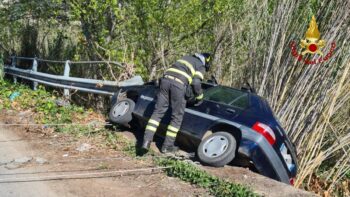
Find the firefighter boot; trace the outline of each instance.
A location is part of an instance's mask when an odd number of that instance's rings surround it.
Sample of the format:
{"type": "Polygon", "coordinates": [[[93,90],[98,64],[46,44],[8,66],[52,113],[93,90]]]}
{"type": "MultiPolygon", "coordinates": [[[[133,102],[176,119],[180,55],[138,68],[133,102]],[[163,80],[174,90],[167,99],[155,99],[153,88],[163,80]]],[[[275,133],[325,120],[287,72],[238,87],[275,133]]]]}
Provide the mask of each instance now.
{"type": "Polygon", "coordinates": [[[142,149],[147,150],[148,151],[150,147],[151,143],[152,142],[148,140],[144,140],[143,144],[142,145],[142,149]]]}
{"type": "Polygon", "coordinates": [[[175,146],[175,138],[167,136],[165,140],[161,149],[161,152],[165,154],[171,153],[175,154],[179,149],[179,147],[177,146],[175,146]]]}
{"type": "Polygon", "coordinates": [[[141,148],[147,151],[148,151],[153,140],[154,132],[152,131],[150,131],[146,129],[143,140],[143,143],[141,148]]]}

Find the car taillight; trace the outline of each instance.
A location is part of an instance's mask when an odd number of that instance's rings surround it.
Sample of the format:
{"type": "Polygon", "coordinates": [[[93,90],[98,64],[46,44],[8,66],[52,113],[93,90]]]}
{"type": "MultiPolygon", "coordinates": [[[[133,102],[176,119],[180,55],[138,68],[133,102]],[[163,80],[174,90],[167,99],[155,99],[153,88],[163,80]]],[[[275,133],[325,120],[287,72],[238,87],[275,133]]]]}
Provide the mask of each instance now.
{"type": "Polygon", "coordinates": [[[273,131],[270,127],[265,124],[258,122],[257,122],[253,125],[252,129],[263,135],[268,142],[272,145],[275,143],[276,139],[275,135],[273,131]]]}

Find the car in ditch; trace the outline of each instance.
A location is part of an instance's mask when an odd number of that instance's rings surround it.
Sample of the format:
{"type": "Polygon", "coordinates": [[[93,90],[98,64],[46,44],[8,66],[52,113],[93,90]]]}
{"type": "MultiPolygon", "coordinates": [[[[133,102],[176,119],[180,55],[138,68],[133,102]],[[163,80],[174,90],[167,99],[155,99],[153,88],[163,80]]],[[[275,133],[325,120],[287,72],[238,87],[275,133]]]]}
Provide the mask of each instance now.
{"type": "MultiPolygon", "coordinates": [[[[250,166],[259,173],[270,178],[289,184],[293,184],[297,171],[296,149],[289,139],[288,136],[278,121],[266,100],[259,96],[249,89],[236,89],[229,87],[218,85],[215,83],[210,82],[202,84],[204,95],[203,103],[197,106],[190,104],[186,105],[185,113],[180,131],[175,142],[183,149],[189,151],[195,151],[198,159],[203,163],[207,165],[219,167],[233,162],[242,165],[250,166]]],[[[110,110],[109,117],[112,122],[124,125],[136,124],[144,128],[154,109],[158,90],[157,82],[155,81],[140,85],[121,87],[112,98],[112,106],[110,110]]],[[[162,120],[157,133],[164,136],[166,128],[165,127],[170,120],[169,110],[162,120]]]]}

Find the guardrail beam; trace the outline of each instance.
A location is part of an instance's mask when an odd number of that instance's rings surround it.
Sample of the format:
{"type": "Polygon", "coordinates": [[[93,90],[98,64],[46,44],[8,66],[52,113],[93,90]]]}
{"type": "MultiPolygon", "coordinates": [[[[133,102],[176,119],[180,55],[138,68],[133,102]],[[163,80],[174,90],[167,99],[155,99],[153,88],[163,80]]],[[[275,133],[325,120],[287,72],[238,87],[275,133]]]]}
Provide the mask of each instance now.
{"type": "Polygon", "coordinates": [[[70,77],[70,66],[73,64],[90,64],[109,63],[117,65],[123,68],[123,65],[117,62],[105,61],[74,61],[66,60],[68,61],[45,60],[37,58],[21,57],[11,56],[12,61],[11,65],[4,65],[4,72],[9,75],[12,75],[14,83],[18,82],[17,81],[17,77],[21,78],[26,80],[33,81],[33,89],[36,89],[38,84],[42,84],[50,86],[57,88],[64,88],[64,97],[69,99],[70,95],[70,90],[77,90],[90,93],[97,94],[107,95],[111,96],[112,95],[119,90],[120,87],[137,86],[145,84],[140,76],[136,76],[131,79],[122,82],[101,80],[75,77],[70,77]],[[65,66],[63,75],[55,75],[46,73],[38,72],[38,63],[40,62],[55,63],[64,64],[65,66]],[[17,60],[32,61],[32,69],[25,69],[17,68],[17,60]]]}

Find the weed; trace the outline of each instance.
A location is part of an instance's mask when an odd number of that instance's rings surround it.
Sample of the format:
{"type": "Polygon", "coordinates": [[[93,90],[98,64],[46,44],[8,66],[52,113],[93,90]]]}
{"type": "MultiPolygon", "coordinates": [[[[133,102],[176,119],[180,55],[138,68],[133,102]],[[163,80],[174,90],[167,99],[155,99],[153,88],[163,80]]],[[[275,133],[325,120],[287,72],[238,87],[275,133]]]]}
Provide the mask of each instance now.
{"type": "Polygon", "coordinates": [[[140,147],[137,146],[133,143],[131,142],[127,142],[129,143],[126,143],[123,149],[124,152],[128,155],[134,158],[143,159],[143,158],[141,157],[147,153],[149,155],[155,155],[155,154],[151,149],[148,151],[145,150],[140,147]]]}
{"type": "Polygon", "coordinates": [[[98,167],[98,170],[104,170],[109,169],[109,168],[108,164],[104,163],[100,163],[98,167]]]}
{"type": "MultiPolygon", "coordinates": [[[[39,86],[37,91],[33,91],[28,87],[24,85],[18,84],[13,84],[8,81],[4,80],[0,80],[0,86],[2,87],[0,90],[0,110],[5,109],[13,110],[18,111],[23,111],[30,110],[35,112],[34,119],[36,123],[43,124],[68,124],[73,123],[74,119],[82,120],[91,112],[87,112],[81,107],[74,105],[67,106],[63,107],[56,104],[56,98],[52,93],[47,92],[43,86],[39,86]],[[15,92],[19,92],[19,96],[12,101],[9,99],[10,95],[15,92]]],[[[74,134],[79,135],[91,135],[89,134],[99,131],[94,128],[87,126],[67,125],[69,126],[54,126],[55,131],[74,134]]]]}
{"type": "Polygon", "coordinates": [[[209,190],[212,195],[220,197],[221,196],[233,196],[242,197],[259,196],[246,187],[241,185],[232,183],[218,178],[209,174],[202,170],[186,162],[170,158],[159,158],[154,161],[161,166],[170,166],[173,168],[167,168],[166,173],[170,176],[177,177],[182,180],[199,186],[209,190]]]}

